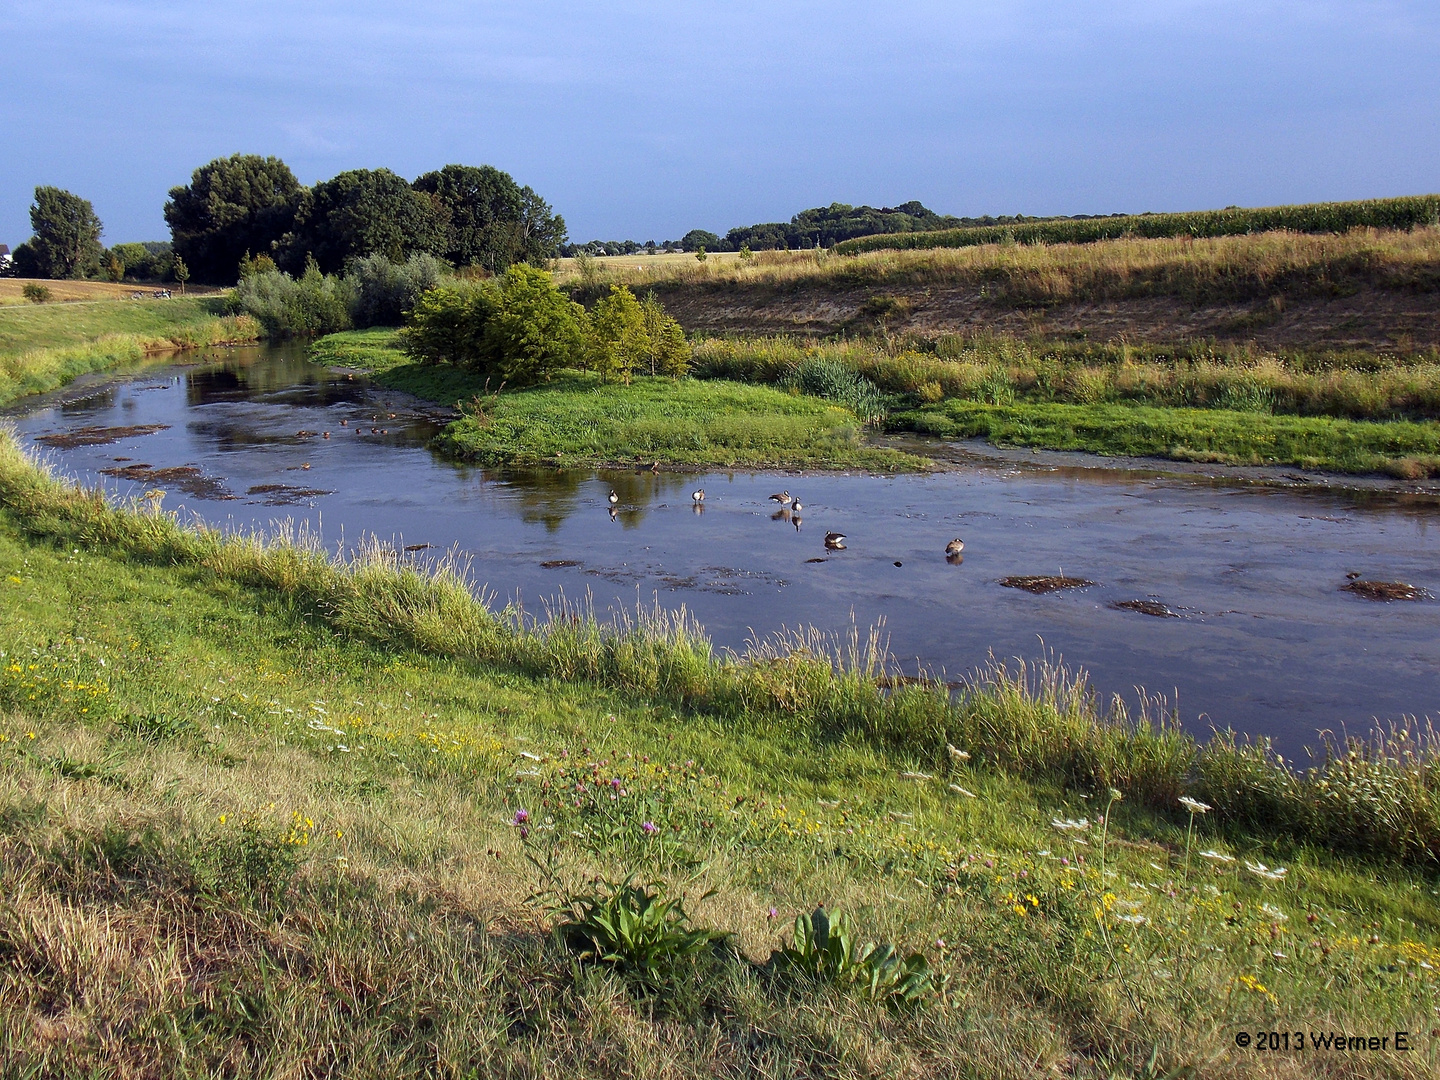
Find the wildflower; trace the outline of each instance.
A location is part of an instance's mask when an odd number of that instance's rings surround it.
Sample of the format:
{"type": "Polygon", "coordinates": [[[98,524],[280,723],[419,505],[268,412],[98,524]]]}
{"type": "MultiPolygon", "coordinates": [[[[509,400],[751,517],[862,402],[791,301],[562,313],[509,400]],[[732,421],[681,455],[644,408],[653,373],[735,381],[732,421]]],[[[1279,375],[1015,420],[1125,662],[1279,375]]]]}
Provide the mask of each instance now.
{"type": "Polygon", "coordinates": [[[952,760],[962,762],[970,760],[971,755],[967,752],[963,751],[948,743],[946,745],[947,753],[952,760]]]}
{"type": "Polygon", "coordinates": [[[515,826],[523,826],[529,820],[529,812],[523,808],[516,810],[512,823],[515,826]]]}
{"type": "Polygon", "coordinates": [[[1115,916],[1117,920],[1133,925],[1144,925],[1148,920],[1145,915],[1137,914],[1126,914],[1122,913],[1115,916]]]}
{"type": "Polygon", "coordinates": [[[1052,818],[1052,827],[1062,831],[1083,831],[1089,828],[1090,824],[1088,818],[1074,819],[1068,819],[1052,818]]]}
{"type": "Polygon", "coordinates": [[[1108,796],[1111,802],[1120,801],[1123,797],[1122,793],[1118,788],[1111,787],[1108,791],[1108,796]]]}
{"type": "Polygon", "coordinates": [[[771,907],[767,914],[767,920],[774,920],[778,915],[778,911],[775,907],[771,907]]]}
{"type": "Polygon", "coordinates": [[[1269,904],[1261,904],[1260,907],[1261,912],[1271,919],[1278,922],[1282,922],[1288,920],[1288,915],[1282,910],[1269,904]]]}
{"type": "Polygon", "coordinates": [[[1181,796],[1178,800],[1181,806],[1187,810],[1191,815],[1206,813],[1213,808],[1207,804],[1186,796],[1181,796]]]}
{"type": "Polygon", "coordinates": [[[650,821],[642,822],[641,829],[648,835],[653,835],[659,831],[659,827],[650,821]]]}
{"type": "Polygon", "coordinates": [[[334,834],[336,839],[342,839],[344,835],[342,829],[336,828],[334,834]]]}
{"type": "Polygon", "coordinates": [[[1224,853],[1213,850],[1206,850],[1199,853],[1201,857],[1214,861],[1224,863],[1232,863],[1235,861],[1234,857],[1224,853]]]}

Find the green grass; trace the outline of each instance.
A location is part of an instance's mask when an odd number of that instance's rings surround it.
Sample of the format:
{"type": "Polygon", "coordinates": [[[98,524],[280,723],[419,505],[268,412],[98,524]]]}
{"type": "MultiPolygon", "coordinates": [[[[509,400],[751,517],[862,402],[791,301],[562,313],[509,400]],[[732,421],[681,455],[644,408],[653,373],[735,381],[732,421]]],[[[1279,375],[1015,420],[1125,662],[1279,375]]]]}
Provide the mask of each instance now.
{"type": "Polygon", "coordinates": [[[7,442],[0,459],[0,848],[0,1054],[15,1070],[41,1075],[619,1076],[1139,1076],[1425,1076],[1438,1064],[1429,1031],[1440,999],[1440,919],[1433,874],[1361,852],[1351,857],[1270,829],[1199,819],[1187,869],[1186,816],[1128,786],[1101,843],[1104,786],[1044,762],[1104,730],[1081,690],[1058,678],[980,679],[967,705],[969,762],[933,752],[932,737],[880,738],[937,699],[924,688],[864,692],[865,671],[839,678],[812,652],[780,650],[719,669],[674,628],[664,649],[633,628],[603,641],[582,620],[521,628],[483,611],[450,580],[428,581],[381,551],[346,569],[313,550],[184,531],[165,515],[118,511],[42,477],[7,442]],[[648,983],[581,965],[554,937],[533,891],[631,871],[671,882],[698,926],[736,932],[740,954],[702,953],[648,983]],[[821,901],[849,912],[860,934],[924,953],[949,990],[919,1012],[891,1011],[844,992],[775,981],[762,965],[795,916],[821,901]],[[1258,1055],[1234,1049],[1237,1029],[1415,1033],[1416,1053],[1258,1055]],[[1245,869],[1245,860],[1288,869],[1277,881],[1245,869]],[[511,823],[523,807],[532,827],[525,838],[511,823]],[[1087,818],[1083,831],[1050,824],[1087,818]]]}
{"type": "Polygon", "coordinates": [[[212,345],[258,341],[261,329],[253,319],[225,315],[222,302],[213,298],[184,298],[163,302],[106,301],[0,307],[0,405],[23,396],[59,388],[80,375],[138,362],[158,352],[212,345]]]}
{"type": "Polygon", "coordinates": [[[984,437],[995,444],[1243,465],[1286,465],[1348,473],[1387,473],[1412,479],[1440,473],[1440,422],[1366,422],[1313,417],[1272,416],[1262,412],[1134,406],[1012,403],[1000,405],[954,399],[890,416],[891,427],[950,439],[984,437]]]}
{"type": "Polygon", "coordinates": [[[628,384],[603,384],[592,374],[566,371],[544,385],[487,396],[485,381],[466,369],[410,362],[396,347],[393,330],[328,335],[317,342],[310,355],[319,362],[365,369],[380,384],[447,404],[462,404],[466,413],[439,436],[437,445],[455,457],[494,466],[550,464],[568,466],[659,463],[672,467],[746,467],[912,469],[928,467],[922,458],[864,445],[862,426],[851,411],[811,396],[730,382],[641,377],[628,384]]]}
{"type": "Polygon", "coordinates": [[[929,232],[880,234],[848,240],[834,246],[837,253],[851,255],[874,250],[948,248],[1001,243],[1039,244],[1086,243],[1130,237],[1153,238],[1234,236],[1281,230],[1304,233],[1342,233],[1359,228],[1403,230],[1440,224],[1440,194],[1374,200],[1176,213],[1132,215],[1064,220],[1051,220],[991,226],[973,226],[929,232]]]}

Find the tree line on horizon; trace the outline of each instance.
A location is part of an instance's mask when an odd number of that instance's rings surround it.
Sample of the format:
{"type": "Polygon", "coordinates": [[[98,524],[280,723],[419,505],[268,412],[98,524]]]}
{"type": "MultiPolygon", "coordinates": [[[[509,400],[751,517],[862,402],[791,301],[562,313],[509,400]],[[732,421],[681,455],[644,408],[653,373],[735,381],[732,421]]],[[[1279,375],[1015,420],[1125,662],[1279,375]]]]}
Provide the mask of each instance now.
{"type": "Polygon", "coordinates": [[[280,158],[238,154],[196,168],[189,183],[171,189],[163,212],[172,234],[170,243],[128,244],[106,249],[99,243],[103,227],[90,201],[56,187],[37,187],[30,214],[34,235],[13,253],[13,274],[36,278],[189,279],[213,285],[235,284],[243,260],[264,257],[291,274],[300,274],[312,260],[324,273],[339,273],[353,260],[377,254],[400,263],[417,254],[433,255],[458,269],[476,266],[493,275],[518,262],[540,263],[558,256],[567,238],[564,220],[534,190],[493,166],[448,165],[409,181],[386,168],[349,170],[311,187],[303,186],[280,158]]]}
{"type": "Polygon", "coordinates": [[[707,252],[814,249],[829,248],[847,240],[881,234],[925,232],[975,226],[993,226],[1055,220],[1078,220],[1119,215],[1076,215],[1066,218],[1013,215],[966,217],[937,214],[915,199],[892,207],[854,206],[838,202],[802,211],[786,222],[764,223],[730,229],[724,236],[697,228],[675,241],[594,241],[563,246],[562,255],[626,255],[666,251],[707,252]]]}

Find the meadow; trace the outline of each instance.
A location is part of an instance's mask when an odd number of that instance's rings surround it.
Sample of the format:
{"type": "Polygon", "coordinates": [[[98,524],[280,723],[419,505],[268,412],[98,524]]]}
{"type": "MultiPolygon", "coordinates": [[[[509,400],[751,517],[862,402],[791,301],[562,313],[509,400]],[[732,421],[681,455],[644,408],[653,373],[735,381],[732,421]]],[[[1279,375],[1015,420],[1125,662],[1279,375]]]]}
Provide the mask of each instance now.
{"type": "Polygon", "coordinates": [[[1427,1076],[1438,1064],[1432,1029],[1440,1002],[1437,789],[1422,730],[1336,748],[1310,772],[1291,772],[1264,748],[1221,739],[1202,748],[1163,721],[1098,704],[1078,676],[1053,667],[991,666],[955,690],[898,675],[873,637],[835,642],[804,634],[758,644],[747,656],[716,655],[684,613],[646,611],[607,627],[579,607],[538,616],[486,608],[451,564],[432,573],[378,546],[339,564],[302,537],[240,537],[187,528],[157,508],[120,507],[45,475],[8,440],[0,444],[0,608],[9,631],[0,664],[0,1055],[23,1075],[652,1076],[1427,1076]],[[587,896],[624,897],[625,878],[685,902],[664,933],[597,957],[571,933],[587,896]],[[855,937],[892,943],[923,978],[903,992],[861,964],[797,966],[796,919],[821,905],[848,918],[855,937]],[[1390,1035],[1385,1051],[1238,1051],[1237,1030],[1390,1035]],[[1414,1050],[1395,1051],[1394,1031],[1409,1031],[1414,1050]]]}
{"type": "MultiPolygon", "coordinates": [[[[637,291],[652,287],[669,305],[672,289],[783,294],[809,289],[958,287],[977,290],[991,305],[1027,307],[1082,302],[1170,297],[1194,304],[1225,304],[1284,297],[1344,295],[1361,287],[1400,292],[1435,292],[1440,286],[1440,229],[1425,227],[1407,231],[1358,229],[1338,235],[1314,235],[1282,231],[1240,236],[1156,238],[1129,237],[1092,243],[998,244],[918,250],[892,248],[842,255],[830,251],[758,252],[750,260],[680,260],[612,269],[598,266],[592,283],[558,274],[580,296],[621,283],[637,291]]],[[[888,313],[876,309],[872,323],[888,313]]]]}
{"type": "Polygon", "coordinates": [[[64,385],[83,374],[110,369],[165,352],[212,345],[246,343],[260,339],[260,325],[251,317],[227,315],[222,301],[197,297],[164,301],[101,301],[0,307],[0,406],[24,395],[48,391],[64,385]]]}

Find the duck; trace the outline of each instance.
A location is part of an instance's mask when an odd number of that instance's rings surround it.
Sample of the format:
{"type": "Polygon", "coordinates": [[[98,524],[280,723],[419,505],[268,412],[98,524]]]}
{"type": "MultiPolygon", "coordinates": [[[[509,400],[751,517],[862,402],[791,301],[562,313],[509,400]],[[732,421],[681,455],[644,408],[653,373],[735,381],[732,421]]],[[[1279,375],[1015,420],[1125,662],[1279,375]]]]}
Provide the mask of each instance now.
{"type": "Polygon", "coordinates": [[[769,495],[769,501],[773,501],[783,506],[789,505],[792,501],[790,494],[787,489],[785,492],[769,495]]]}
{"type": "Polygon", "coordinates": [[[611,489],[607,497],[608,504],[613,507],[618,504],[620,498],[615,490],[611,489]]]}
{"type": "Polygon", "coordinates": [[[703,503],[706,497],[704,488],[701,488],[691,493],[692,502],[696,504],[703,503]]]}
{"type": "Polygon", "coordinates": [[[792,500],[790,508],[792,512],[797,514],[801,512],[802,506],[797,496],[792,500]]]}
{"type": "Polygon", "coordinates": [[[846,535],[841,532],[830,531],[825,534],[824,543],[826,548],[834,550],[840,550],[845,549],[845,545],[846,535]]]}
{"type": "Polygon", "coordinates": [[[957,555],[962,553],[964,549],[964,541],[958,538],[955,538],[948,542],[945,548],[945,555],[957,555]]]}
{"type": "Polygon", "coordinates": [[[348,419],[343,419],[339,422],[341,427],[344,427],[348,426],[348,419]]]}

